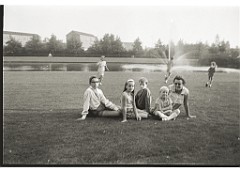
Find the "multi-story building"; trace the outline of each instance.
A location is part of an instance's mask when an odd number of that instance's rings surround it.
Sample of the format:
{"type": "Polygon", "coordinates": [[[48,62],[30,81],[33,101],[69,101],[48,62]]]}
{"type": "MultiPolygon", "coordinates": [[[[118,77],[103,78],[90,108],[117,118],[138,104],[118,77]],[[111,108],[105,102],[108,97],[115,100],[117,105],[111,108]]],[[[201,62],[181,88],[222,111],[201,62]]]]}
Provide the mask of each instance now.
{"type": "Polygon", "coordinates": [[[66,35],[66,41],[68,45],[68,42],[74,38],[75,39],[78,41],[82,42],[82,47],[85,51],[86,50],[92,45],[93,45],[94,41],[98,38],[97,37],[91,34],[80,32],[76,31],[72,31],[66,35]]]}
{"type": "Polygon", "coordinates": [[[40,36],[36,34],[25,33],[19,32],[3,31],[3,45],[6,45],[6,42],[9,41],[11,37],[15,39],[17,41],[21,42],[22,46],[25,46],[26,42],[27,42],[33,38],[34,37],[38,37],[40,40],[40,36]]]}

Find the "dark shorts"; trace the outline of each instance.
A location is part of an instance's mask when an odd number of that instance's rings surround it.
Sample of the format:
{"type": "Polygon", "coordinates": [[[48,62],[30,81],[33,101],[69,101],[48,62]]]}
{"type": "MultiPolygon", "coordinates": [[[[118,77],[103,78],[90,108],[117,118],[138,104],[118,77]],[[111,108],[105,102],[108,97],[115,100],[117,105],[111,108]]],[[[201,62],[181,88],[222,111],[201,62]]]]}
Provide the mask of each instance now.
{"type": "Polygon", "coordinates": [[[208,75],[209,80],[212,80],[213,76],[214,75],[208,75]]]}
{"type": "Polygon", "coordinates": [[[102,116],[102,113],[106,110],[112,110],[106,107],[102,104],[100,104],[98,108],[95,110],[89,110],[89,112],[88,116],[91,117],[95,117],[102,116]]]}

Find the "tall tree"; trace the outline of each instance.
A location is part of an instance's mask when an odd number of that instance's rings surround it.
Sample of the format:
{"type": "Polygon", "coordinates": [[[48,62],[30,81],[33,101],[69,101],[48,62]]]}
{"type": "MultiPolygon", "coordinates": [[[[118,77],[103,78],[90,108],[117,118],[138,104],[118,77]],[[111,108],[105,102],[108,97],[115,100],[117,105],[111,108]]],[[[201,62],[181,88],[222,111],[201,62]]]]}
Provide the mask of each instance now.
{"type": "Polygon", "coordinates": [[[124,50],[120,37],[117,36],[113,43],[112,42],[112,47],[113,53],[117,54],[119,57],[124,50]]]}
{"type": "Polygon", "coordinates": [[[48,51],[54,54],[55,53],[62,51],[64,48],[62,41],[56,39],[58,38],[56,36],[52,34],[51,37],[46,44],[48,51]]]}
{"type": "Polygon", "coordinates": [[[77,37],[71,37],[71,38],[67,40],[67,49],[69,53],[74,55],[76,56],[80,54],[84,51],[82,47],[82,43],[79,38],[78,40],[77,37]]]}
{"type": "Polygon", "coordinates": [[[10,40],[6,42],[6,46],[4,46],[4,53],[14,55],[12,56],[17,55],[21,52],[22,46],[21,42],[18,41],[12,37],[10,37],[10,40]]]}
{"type": "Polygon", "coordinates": [[[134,55],[138,56],[138,55],[142,54],[143,50],[142,45],[142,43],[138,37],[134,42],[133,45],[133,51],[134,55]]]}
{"type": "Polygon", "coordinates": [[[33,55],[37,55],[41,49],[42,49],[43,45],[40,39],[40,37],[35,37],[35,36],[31,38],[32,39],[28,41],[25,46],[27,52],[28,52],[33,55]]]}
{"type": "MultiPolygon", "coordinates": [[[[160,39],[158,39],[157,43],[155,45],[155,49],[157,53],[157,56],[161,58],[166,58],[165,49],[166,49],[165,44],[164,46],[160,39]]],[[[153,51],[148,52],[151,53],[149,52],[153,53],[153,51]]]]}
{"type": "Polygon", "coordinates": [[[91,53],[103,55],[106,55],[121,56],[121,54],[124,50],[122,43],[119,37],[116,37],[112,34],[105,34],[101,40],[100,38],[99,42],[97,39],[91,47],[89,47],[88,52],[91,53]]]}

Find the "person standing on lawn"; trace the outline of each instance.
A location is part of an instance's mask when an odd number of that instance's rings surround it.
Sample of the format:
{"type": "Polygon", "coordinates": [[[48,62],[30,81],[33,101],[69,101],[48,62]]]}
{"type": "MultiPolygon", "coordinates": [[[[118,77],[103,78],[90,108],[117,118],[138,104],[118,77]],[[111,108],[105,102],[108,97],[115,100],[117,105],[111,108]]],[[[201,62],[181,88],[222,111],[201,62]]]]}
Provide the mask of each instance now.
{"type": "Polygon", "coordinates": [[[211,87],[212,85],[213,77],[216,70],[217,66],[216,62],[211,62],[211,65],[208,70],[208,81],[205,86],[207,87],[211,87]]]}
{"type": "Polygon", "coordinates": [[[167,84],[169,77],[170,79],[172,69],[173,67],[173,57],[172,57],[168,60],[167,65],[167,74],[165,76],[165,83],[167,84]]]}
{"type": "Polygon", "coordinates": [[[107,68],[107,62],[103,59],[105,59],[105,56],[101,56],[100,60],[97,64],[98,68],[98,77],[100,81],[100,85],[102,85],[102,83],[104,76],[105,68],[108,72],[109,70],[108,66],[107,68]]]}

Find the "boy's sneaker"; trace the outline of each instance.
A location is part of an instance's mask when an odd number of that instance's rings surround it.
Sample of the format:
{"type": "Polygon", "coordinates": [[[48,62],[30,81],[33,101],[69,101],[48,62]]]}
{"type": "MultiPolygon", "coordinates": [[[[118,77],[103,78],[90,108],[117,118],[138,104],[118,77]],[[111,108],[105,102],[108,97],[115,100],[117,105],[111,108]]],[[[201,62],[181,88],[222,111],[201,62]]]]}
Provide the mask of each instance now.
{"type": "Polygon", "coordinates": [[[211,84],[209,84],[209,87],[211,87],[211,84]]]}
{"type": "Polygon", "coordinates": [[[206,83],[205,86],[208,87],[208,83],[206,83]]]}
{"type": "Polygon", "coordinates": [[[80,121],[81,121],[86,119],[86,115],[82,115],[82,117],[81,117],[75,120],[80,121]]]}

